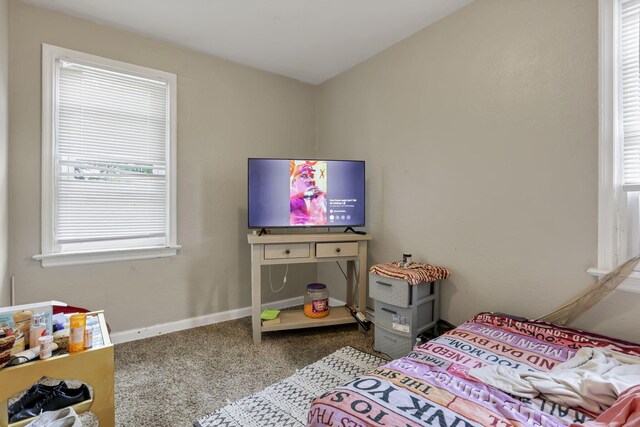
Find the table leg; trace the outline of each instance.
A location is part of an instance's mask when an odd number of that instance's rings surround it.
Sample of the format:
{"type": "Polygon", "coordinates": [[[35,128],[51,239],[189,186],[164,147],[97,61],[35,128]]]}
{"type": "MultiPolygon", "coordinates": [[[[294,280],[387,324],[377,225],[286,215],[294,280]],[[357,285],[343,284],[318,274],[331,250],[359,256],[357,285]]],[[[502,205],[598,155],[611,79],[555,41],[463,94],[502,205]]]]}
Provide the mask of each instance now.
{"type": "Polygon", "coordinates": [[[261,257],[263,248],[263,244],[253,244],[251,247],[251,263],[252,267],[251,272],[252,296],[252,322],[253,338],[254,344],[260,344],[261,340],[261,321],[260,317],[261,313],[261,257]]]}
{"type": "Polygon", "coordinates": [[[347,270],[346,274],[347,278],[346,293],[346,301],[348,305],[355,305],[354,296],[355,298],[354,291],[355,267],[355,261],[347,261],[347,270]]]}
{"type": "Polygon", "coordinates": [[[101,355],[99,364],[97,359],[91,363],[93,371],[92,375],[100,377],[99,381],[92,381],[92,386],[94,395],[91,410],[98,417],[101,426],[115,426],[114,395],[114,370],[113,357],[114,349],[112,345],[107,351],[107,356],[101,355]],[[110,360],[110,363],[105,363],[106,360],[110,360]]]}
{"type": "Polygon", "coordinates": [[[8,401],[4,400],[6,401],[0,402],[0,426],[8,426],[8,401]]]}
{"type": "Polygon", "coordinates": [[[367,303],[367,285],[368,279],[367,256],[367,241],[359,241],[358,244],[359,261],[358,278],[358,310],[363,313],[366,313],[367,303]]]}

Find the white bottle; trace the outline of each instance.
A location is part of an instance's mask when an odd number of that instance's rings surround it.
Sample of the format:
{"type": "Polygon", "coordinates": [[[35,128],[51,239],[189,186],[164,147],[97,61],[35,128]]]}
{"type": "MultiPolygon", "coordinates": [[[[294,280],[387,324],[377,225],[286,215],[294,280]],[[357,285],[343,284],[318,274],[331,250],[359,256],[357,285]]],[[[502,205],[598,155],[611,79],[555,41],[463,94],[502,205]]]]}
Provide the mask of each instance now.
{"type": "Polygon", "coordinates": [[[39,338],[40,344],[40,350],[39,355],[40,359],[46,359],[52,356],[53,340],[53,336],[49,335],[44,336],[39,338]]]}
{"type": "Polygon", "coordinates": [[[30,327],[29,342],[29,348],[34,350],[39,351],[40,342],[39,338],[46,335],[45,313],[38,313],[33,315],[33,319],[30,327]]]}

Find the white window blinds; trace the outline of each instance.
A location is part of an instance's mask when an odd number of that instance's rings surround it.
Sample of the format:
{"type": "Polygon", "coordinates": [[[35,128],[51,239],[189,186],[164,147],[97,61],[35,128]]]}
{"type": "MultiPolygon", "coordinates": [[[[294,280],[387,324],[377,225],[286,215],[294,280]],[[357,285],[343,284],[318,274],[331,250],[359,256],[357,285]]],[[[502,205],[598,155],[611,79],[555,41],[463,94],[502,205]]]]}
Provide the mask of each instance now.
{"type": "Polygon", "coordinates": [[[619,49],[620,71],[619,76],[621,85],[620,96],[620,125],[619,130],[623,148],[623,185],[640,185],[640,73],[639,59],[640,39],[640,0],[623,0],[620,8],[619,43],[619,49]]]}
{"type": "Polygon", "coordinates": [[[168,184],[166,178],[169,127],[168,82],[80,62],[57,59],[56,64],[56,85],[54,93],[54,166],[56,182],[54,192],[54,251],[59,252],[113,248],[164,245],[168,244],[168,184]]]}

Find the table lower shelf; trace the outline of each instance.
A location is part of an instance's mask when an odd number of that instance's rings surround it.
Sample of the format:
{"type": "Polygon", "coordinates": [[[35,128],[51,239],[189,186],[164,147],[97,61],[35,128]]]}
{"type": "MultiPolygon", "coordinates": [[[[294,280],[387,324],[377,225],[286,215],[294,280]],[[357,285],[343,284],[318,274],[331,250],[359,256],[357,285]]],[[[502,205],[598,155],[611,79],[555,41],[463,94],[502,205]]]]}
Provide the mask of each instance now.
{"type": "Polygon", "coordinates": [[[307,317],[302,310],[284,310],[280,312],[279,316],[281,323],[266,325],[261,326],[261,331],[264,332],[304,328],[317,327],[353,323],[357,322],[344,306],[337,307],[332,307],[328,316],[316,319],[307,317]]]}

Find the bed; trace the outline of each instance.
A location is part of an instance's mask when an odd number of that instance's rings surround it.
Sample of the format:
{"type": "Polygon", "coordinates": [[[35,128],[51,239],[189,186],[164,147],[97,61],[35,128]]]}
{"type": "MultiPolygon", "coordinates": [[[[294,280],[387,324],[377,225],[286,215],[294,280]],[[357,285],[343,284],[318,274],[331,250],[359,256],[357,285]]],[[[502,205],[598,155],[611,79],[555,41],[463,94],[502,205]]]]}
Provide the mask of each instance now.
{"type": "Polygon", "coordinates": [[[307,425],[311,427],[328,426],[352,427],[365,426],[424,426],[453,427],[486,426],[504,427],[511,426],[539,426],[562,427],[574,423],[582,424],[595,418],[593,413],[560,405],[541,398],[527,399],[516,398],[476,380],[469,375],[469,370],[489,365],[499,365],[527,371],[549,371],[555,366],[573,357],[578,350],[584,347],[605,348],[640,357],[639,345],[543,322],[527,321],[500,314],[480,313],[456,328],[416,348],[406,357],[394,360],[362,376],[357,377],[313,400],[307,419],[307,425]]]}

